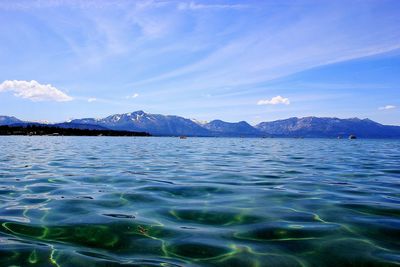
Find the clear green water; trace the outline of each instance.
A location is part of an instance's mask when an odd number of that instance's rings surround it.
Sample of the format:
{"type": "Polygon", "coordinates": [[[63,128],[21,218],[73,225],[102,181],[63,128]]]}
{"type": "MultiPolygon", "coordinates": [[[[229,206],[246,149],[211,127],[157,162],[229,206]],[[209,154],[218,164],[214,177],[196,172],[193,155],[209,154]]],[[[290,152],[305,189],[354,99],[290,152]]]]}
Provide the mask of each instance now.
{"type": "Polygon", "coordinates": [[[0,266],[282,266],[398,266],[400,261],[400,141],[375,140],[272,139],[174,138],[57,137],[0,137],[0,266]]]}

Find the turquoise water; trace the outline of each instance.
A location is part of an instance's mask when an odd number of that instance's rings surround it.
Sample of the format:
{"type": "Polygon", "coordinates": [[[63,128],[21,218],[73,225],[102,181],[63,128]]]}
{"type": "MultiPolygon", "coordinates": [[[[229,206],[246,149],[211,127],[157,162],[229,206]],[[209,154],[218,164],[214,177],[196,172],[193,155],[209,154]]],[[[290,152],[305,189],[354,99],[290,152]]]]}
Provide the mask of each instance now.
{"type": "Polygon", "coordinates": [[[275,266],[398,266],[400,261],[400,141],[379,140],[275,139],[204,138],[190,138],[183,140],[175,138],[89,137],[0,137],[0,266],[275,266]]]}

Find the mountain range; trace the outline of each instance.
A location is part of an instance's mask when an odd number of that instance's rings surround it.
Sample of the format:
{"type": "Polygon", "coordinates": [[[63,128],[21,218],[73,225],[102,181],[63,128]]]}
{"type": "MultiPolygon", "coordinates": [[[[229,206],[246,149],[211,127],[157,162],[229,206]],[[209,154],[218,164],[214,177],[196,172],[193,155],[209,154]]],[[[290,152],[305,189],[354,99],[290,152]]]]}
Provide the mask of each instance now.
{"type": "MultiPolygon", "coordinates": [[[[400,126],[395,126],[383,125],[368,119],[363,119],[355,118],[345,119],[321,117],[316,117],[292,118],[267,122],[262,122],[253,126],[244,121],[235,123],[219,120],[215,120],[208,122],[202,122],[177,116],[156,114],[151,114],[140,110],[131,113],[117,114],[98,119],[92,118],[75,119],[67,122],[52,124],[50,125],[62,128],[71,128],[101,130],[111,129],[116,130],[147,132],[153,135],[160,136],[204,136],[239,137],[306,137],[315,138],[319,137],[330,138],[342,137],[346,138],[350,135],[355,135],[361,138],[400,138],[400,126]]],[[[40,125],[41,123],[25,121],[9,116],[0,116],[0,125],[29,125],[33,124],[40,125]]]]}

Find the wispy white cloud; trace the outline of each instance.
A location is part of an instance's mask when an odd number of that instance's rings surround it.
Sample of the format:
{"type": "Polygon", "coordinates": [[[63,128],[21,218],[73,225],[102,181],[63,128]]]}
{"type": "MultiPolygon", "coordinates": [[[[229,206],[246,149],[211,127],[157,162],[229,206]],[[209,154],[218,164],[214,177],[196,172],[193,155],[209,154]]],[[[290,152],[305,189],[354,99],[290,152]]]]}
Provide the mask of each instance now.
{"type": "Polygon", "coordinates": [[[41,84],[34,80],[29,81],[17,80],[7,80],[0,84],[0,92],[10,91],[13,92],[16,97],[19,97],[32,100],[33,101],[55,101],[59,102],[70,101],[74,99],[65,93],[50,84],[41,84]]]}
{"type": "Polygon", "coordinates": [[[97,98],[88,98],[87,100],[89,103],[97,101],[97,98]]]}
{"type": "Polygon", "coordinates": [[[177,6],[179,10],[193,10],[212,9],[240,9],[248,7],[246,5],[238,4],[201,4],[193,2],[181,2],[183,3],[179,3],[177,6]]]}
{"type": "Polygon", "coordinates": [[[126,99],[133,99],[138,97],[140,95],[138,93],[134,93],[134,94],[127,96],[126,95],[126,99]]]}
{"type": "Polygon", "coordinates": [[[290,100],[288,98],[284,98],[284,97],[278,95],[270,99],[260,100],[257,103],[257,105],[272,105],[283,104],[288,105],[290,104],[290,100]]]}
{"type": "Polygon", "coordinates": [[[380,110],[389,110],[394,109],[397,107],[393,105],[387,105],[385,106],[377,108],[380,110]]]}
{"type": "MultiPolygon", "coordinates": [[[[389,27],[383,31],[379,26],[381,22],[370,17],[368,10],[374,6],[362,5],[356,8],[352,6],[344,10],[340,5],[332,4],[330,8],[311,9],[307,12],[301,13],[301,7],[297,6],[290,10],[282,11],[282,14],[271,14],[269,23],[261,23],[262,26],[253,25],[246,31],[239,35],[227,37],[221,45],[183,66],[168,69],[163,73],[156,73],[141,80],[137,80],[129,85],[134,86],[148,86],[148,88],[160,88],[159,83],[163,83],[162,92],[173,91],[177,88],[184,88],[188,91],[204,90],[204,88],[217,90],[220,86],[253,86],[260,83],[283,77],[312,68],[374,55],[400,49],[398,31],[400,27],[388,22],[389,27]],[[358,13],[359,19],[349,27],[348,23],[354,15],[358,13]],[[300,15],[295,19],[288,21],[291,13],[300,15]],[[331,34],[327,37],[324,33],[328,29],[331,34]],[[372,25],[368,29],[363,25],[372,25]],[[361,8],[362,12],[357,9],[361,8]]],[[[200,20],[201,25],[208,25],[208,20],[200,20]]],[[[183,5],[189,6],[190,2],[183,5]]],[[[269,14],[267,8],[265,13],[269,14]]]]}

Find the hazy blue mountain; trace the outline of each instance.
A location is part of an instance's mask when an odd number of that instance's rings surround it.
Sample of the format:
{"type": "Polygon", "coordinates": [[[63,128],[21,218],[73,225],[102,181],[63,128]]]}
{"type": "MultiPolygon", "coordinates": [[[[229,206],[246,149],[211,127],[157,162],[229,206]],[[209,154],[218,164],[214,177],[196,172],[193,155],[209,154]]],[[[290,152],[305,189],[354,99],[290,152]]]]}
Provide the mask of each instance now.
{"type": "Polygon", "coordinates": [[[191,120],[177,116],[144,113],[144,111],[136,111],[136,112],[112,115],[102,119],[97,119],[89,118],[73,120],[70,122],[80,124],[96,124],[110,129],[117,130],[142,131],[148,132],[153,135],[168,135],[177,136],[181,135],[194,136],[210,136],[211,134],[208,130],[202,127],[191,120]]]}
{"type": "Polygon", "coordinates": [[[106,128],[95,124],[84,123],[86,124],[76,124],[69,122],[51,124],[36,122],[23,121],[11,116],[0,116],[0,126],[4,125],[15,126],[20,126],[24,127],[29,125],[42,126],[53,126],[63,128],[79,129],[96,130],[110,130],[106,128]]]}
{"type": "Polygon", "coordinates": [[[225,136],[261,136],[263,133],[246,122],[245,121],[241,121],[236,123],[225,122],[221,120],[214,120],[210,122],[202,125],[205,128],[214,133],[214,135],[225,136]]]}
{"type": "Polygon", "coordinates": [[[353,118],[349,119],[327,118],[312,117],[296,118],[297,117],[283,120],[279,120],[270,122],[263,122],[255,126],[259,130],[266,134],[277,136],[288,137],[347,137],[352,134],[362,138],[400,138],[400,126],[391,126],[383,125],[368,119],[363,119],[353,118]]]}
{"type": "Polygon", "coordinates": [[[0,116],[0,125],[9,125],[18,123],[22,123],[22,121],[12,116],[0,116]]]}

